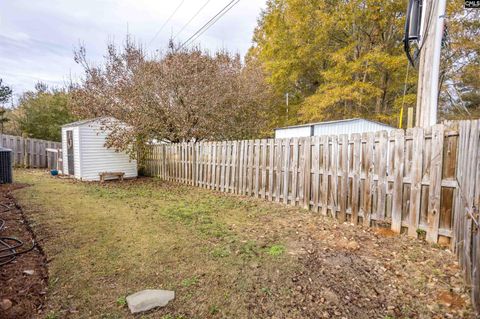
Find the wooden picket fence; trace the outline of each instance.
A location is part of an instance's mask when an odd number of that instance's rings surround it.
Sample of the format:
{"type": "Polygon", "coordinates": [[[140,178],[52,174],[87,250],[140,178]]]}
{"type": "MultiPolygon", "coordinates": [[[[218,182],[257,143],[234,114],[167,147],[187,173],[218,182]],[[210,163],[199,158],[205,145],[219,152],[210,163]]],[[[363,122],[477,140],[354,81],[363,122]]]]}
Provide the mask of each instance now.
{"type": "Polygon", "coordinates": [[[454,204],[453,239],[454,249],[458,257],[460,265],[463,271],[467,286],[471,287],[472,297],[472,302],[480,318],[480,216],[479,212],[480,202],[480,120],[474,121],[460,121],[459,126],[459,132],[457,166],[456,174],[458,182],[458,187],[454,204]]]}
{"type": "Polygon", "coordinates": [[[18,167],[33,168],[55,168],[57,159],[56,155],[52,153],[47,154],[46,148],[61,149],[61,144],[62,143],[38,139],[28,138],[2,134],[4,135],[0,135],[0,147],[11,149],[13,154],[13,164],[18,167]]]}
{"type": "Polygon", "coordinates": [[[148,146],[144,161],[146,175],[159,177],[163,179],[230,193],[252,196],[278,202],[298,206],[338,218],[342,222],[346,221],[367,226],[378,225],[389,227],[397,233],[404,232],[413,237],[421,237],[430,242],[448,245],[457,253],[467,282],[471,287],[474,304],[480,309],[480,268],[480,237],[478,229],[479,218],[477,209],[480,196],[480,121],[464,121],[439,124],[427,129],[418,128],[371,133],[300,138],[166,144],[148,146]]]}

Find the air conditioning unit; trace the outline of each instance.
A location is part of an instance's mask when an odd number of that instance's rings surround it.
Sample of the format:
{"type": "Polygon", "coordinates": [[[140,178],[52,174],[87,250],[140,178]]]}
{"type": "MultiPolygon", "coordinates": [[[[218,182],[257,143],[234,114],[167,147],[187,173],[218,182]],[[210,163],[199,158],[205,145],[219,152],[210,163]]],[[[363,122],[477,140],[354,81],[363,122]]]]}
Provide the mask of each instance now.
{"type": "Polygon", "coordinates": [[[0,147],[0,184],[11,183],[13,182],[13,178],[12,157],[12,150],[0,147]]]}

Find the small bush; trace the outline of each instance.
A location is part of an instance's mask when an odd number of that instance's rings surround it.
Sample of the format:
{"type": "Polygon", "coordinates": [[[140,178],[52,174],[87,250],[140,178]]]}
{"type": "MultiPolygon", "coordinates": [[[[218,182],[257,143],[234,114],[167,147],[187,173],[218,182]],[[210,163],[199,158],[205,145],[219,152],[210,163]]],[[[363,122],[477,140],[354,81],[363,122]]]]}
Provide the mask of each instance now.
{"type": "Polygon", "coordinates": [[[258,255],[258,247],[255,241],[248,241],[242,245],[239,250],[240,254],[245,256],[246,257],[253,257],[257,255],[258,255]]]}
{"type": "Polygon", "coordinates": [[[127,304],[126,296],[122,296],[118,297],[118,298],[116,302],[118,306],[125,307],[127,304]]]}
{"type": "Polygon", "coordinates": [[[219,313],[219,308],[215,305],[211,305],[209,308],[209,312],[211,315],[215,315],[215,314],[219,313]]]}
{"type": "Polygon", "coordinates": [[[193,277],[182,280],[181,284],[183,285],[181,286],[187,287],[191,287],[189,286],[196,285],[198,282],[198,278],[195,276],[193,277]]]}
{"type": "Polygon", "coordinates": [[[273,245],[268,249],[267,253],[272,256],[279,256],[283,254],[286,250],[286,248],[282,245],[273,245]]]}
{"type": "Polygon", "coordinates": [[[230,255],[230,251],[227,249],[223,247],[219,247],[217,248],[213,249],[211,253],[214,258],[224,258],[229,256],[230,255]]]}

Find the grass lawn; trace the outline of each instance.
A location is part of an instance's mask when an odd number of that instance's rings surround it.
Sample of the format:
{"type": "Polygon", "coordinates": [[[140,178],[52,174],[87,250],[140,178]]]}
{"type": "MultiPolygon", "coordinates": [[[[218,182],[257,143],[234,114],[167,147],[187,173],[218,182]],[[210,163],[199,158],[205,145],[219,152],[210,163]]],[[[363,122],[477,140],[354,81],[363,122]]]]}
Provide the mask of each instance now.
{"type": "Polygon", "coordinates": [[[45,316],[49,318],[131,318],[125,303],[125,295],[149,288],[174,290],[177,298],[166,307],[137,317],[170,319],[189,318],[443,318],[473,318],[466,292],[453,255],[439,248],[401,236],[393,236],[387,231],[365,229],[347,224],[339,224],[335,221],[301,209],[235,195],[229,195],[192,187],[163,182],[156,179],[142,178],[135,181],[115,182],[100,185],[50,177],[43,171],[15,170],[16,181],[31,185],[16,191],[14,195],[26,214],[49,261],[49,287],[45,316]]]}

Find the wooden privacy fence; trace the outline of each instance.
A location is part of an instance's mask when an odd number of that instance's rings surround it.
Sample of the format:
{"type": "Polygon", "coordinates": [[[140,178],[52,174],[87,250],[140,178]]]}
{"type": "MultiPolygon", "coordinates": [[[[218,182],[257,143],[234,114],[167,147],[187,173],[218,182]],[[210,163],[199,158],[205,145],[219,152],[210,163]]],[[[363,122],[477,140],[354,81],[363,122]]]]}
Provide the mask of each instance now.
{"type": "Polygon", "coordinates": [[[480,236],[478,229],[478,203],[480,195],[480,147],[479,143],[480,121],[466,121],[458,123],[439,124],[427,129],[417,128],[387,132],[310,137],[306,138],[274,139],[170,144],[148,146],[144,159],[146,175],[229,193],[242,194],[298,206],[338,218],[341,222],[346,221],[367,226],[374,224],[388,225],[395,233],[405,232],[412,237],[423,237],[430,242],[451,245],[457,254],[465,274],[467,283],[472,285],[473,299],[478,308],[480,300],[479,283],[480,236]]]}
{"type": "Polygon", "coordinates": [[[46,148],[61,149],[61,143],[51,141],[29,138],[25,138],[18,136],[6,135],[0,135],[0,147],[11,149],[13,154],[13,165],[29,168],[49,168],[56,167],[56,156],[52,153],[47,154],[46,148]]]}

